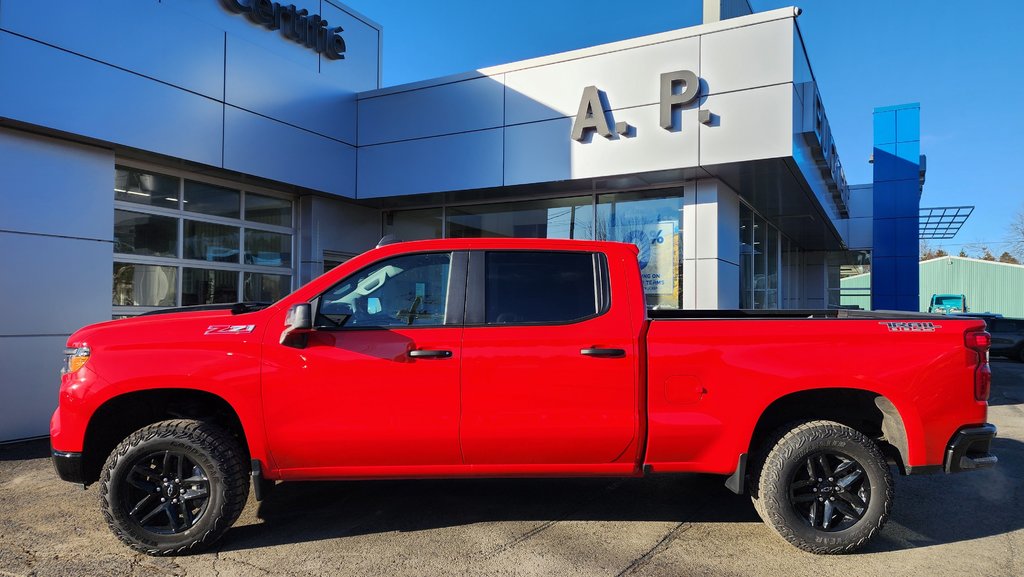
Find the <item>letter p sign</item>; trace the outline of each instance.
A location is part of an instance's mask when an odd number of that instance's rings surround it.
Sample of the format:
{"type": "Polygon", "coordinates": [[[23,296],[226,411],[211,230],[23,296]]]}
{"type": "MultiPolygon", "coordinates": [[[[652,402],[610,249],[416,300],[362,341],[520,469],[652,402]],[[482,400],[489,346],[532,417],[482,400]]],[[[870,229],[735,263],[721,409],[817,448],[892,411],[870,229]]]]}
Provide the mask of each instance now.
{"type": "Polygon", "coordinates": [[[660,127],[671,130],[673,126],[672,115],[674,107],[680,106],[690,103],[698,96],[700,89],[699,79],[694,72],[686,70],[664,73],[660,75],[660,127]],[[675,87],[681,85],[681,90],[678,94],[674,94],[675,87]]]}

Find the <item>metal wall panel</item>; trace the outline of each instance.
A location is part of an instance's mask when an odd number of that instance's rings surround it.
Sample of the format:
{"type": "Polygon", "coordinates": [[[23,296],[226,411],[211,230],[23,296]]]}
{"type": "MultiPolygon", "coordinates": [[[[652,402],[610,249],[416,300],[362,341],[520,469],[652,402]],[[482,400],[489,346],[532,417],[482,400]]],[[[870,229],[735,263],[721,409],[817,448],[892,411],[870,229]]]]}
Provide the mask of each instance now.
{"type": "Polygon", "coordinates": [[[356,141],[356,109],[355,94],[336,81],[314,71],[294,66],[291,61],[277,56],[259,47],[234,36],[228,36],[226,58],[224,65],[226,102],[232,105],[354,145],[356,141]]]}
{"type": "Polygon", "coordinates": [[[347,89],[358,92],[380,88],[381,57],[380,52],[382,32],[377,25],[369,23],[364,17],[348,9],[339,8],[327,0],[322,0],[321,5],[321,16],[329,21],[331,26],[340,25],[344,28],[343,37],[346,43],[347,50],[344,60],[331,60],[321,56],[319,70],[322,75],[330,78],[347,89]]]}
{"type": "Polygon", "coordinates": [[[500,78],[482,77],[473,79],[376,97],[367,98],[359,100],[360,145],[367,145],[499,127],[503,125],[503,101],[505,88],[500,78]]]}
{"type": "Polygon", "coordinates": [[[769,22],[702,35],[700,49],[700,70],[709,94],[715,94],[782,83],[794,82],[794,20],[787,18],[769,22]]]}
{"type": "Polygon", "coordinates": [[[91,0],[87,2],[64,0],[43,3],[29,0],[6,0],[0,4],[0,27],[18,34],[214,98],[221,98],[223,90],[223,66],[224,32],[186,14],[153,0],[91,0]]]}
{"type": "Polygon", "coordinates": [[[351,198],[355,197],[355,177],[356,151],[352,146],[227,105],[224,116],[224,168],[351,198]]]}
{"type": "MultiPolygon", "coordinates": [[[[73,239],[48,236],[0,232],[0,250],[4,256],[5,273],[0,276],[0,308],[3,320],[0,324],[0,336],[24,336],[54,334],[69,334],[85,325],[111,319],[113,242],[73,239]]],[[[0,382],[4,370],[0,364],[0,382]]]]}
{"type": "Polygon", "coordinates": [[[566,180],[572,178],[572,159],[570,135],[572,120],[568,118],[559,118],[552,120],[511,126],[504,128],[504,184],[509,185],[566,180]]]}
{"type": "Polygon", "coordinates": [[[25,122],[214,166],[221,162],[222,103],[26,39],[0,31],[0,77],[6,79],[0,94],[0,115],[25,122]]]}
{"type": "Polygon", "coordinates": [[[433,138],[363,147],[359,149],[359,198],[370,198],[428,192],[458,190],[501,186],[502,182],[503,156],[502,151],[502,128],[433,138]]]}
{"type": "Polygon", "coordinates": [[[506,123],[514,124],[576,115],[584,87],[593,85],[607,95],[607,108],[616,109],[658,103],[660,98],[660,73],[689,69],[700,75],[700,43],[698,37],[691,37],[541,66],[507,73],[505,81],[508,88],[506,99],[506,123]]]}
{"type": "Polygon", "coordinates": [[[75,144],[18,131],[0,129],[0,190],[4,199],[3,208],[0,212],[0,230],[45,234],[112,241],[113,229],[113,209],[114,161],[112,152],[100,148],[75,144]]]}
{"type": "Polygon", "coordinates": [[[1000,313],[1007,317],[1024,318],[1024,266],[955,257],[945,257],[920,263],[920,310],[927,311],[931,296],[938,293],[965,294],[971,311],[1000,313]]]}
{"type": "Polygon", "coordinates": [[[0,440],[14,440],[48,435],[49,431],[49,419],[57,405],[59,385],[59,369],[66,336],[42,336],[26,338],[0,337],[0,406],[5,408],[0,424],[0,440]]]}
{"type": "Polygon", "coordinates": [[[793,155],[792,114],[793,89],[788,83],[774,86],[709,96],[701,106],[719,118],[710,125],[700,125],[700,165],[711,165],[760,159],[789,157],[793,155]]]}

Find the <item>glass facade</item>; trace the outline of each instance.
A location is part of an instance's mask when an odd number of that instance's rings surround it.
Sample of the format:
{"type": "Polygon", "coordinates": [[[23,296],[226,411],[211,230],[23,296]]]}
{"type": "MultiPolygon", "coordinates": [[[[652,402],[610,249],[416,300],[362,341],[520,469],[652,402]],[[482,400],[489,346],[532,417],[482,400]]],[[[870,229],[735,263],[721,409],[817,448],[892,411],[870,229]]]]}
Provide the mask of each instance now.
{"type": "Polygon", "coordinates": [[[780,272],[782,256],[781,245],[787,241],[777,229],[741,201],[739,222],[740,264],[739,302],[742,309],[777,309],[783,306],[780,288],[780,272]]]}
{"type": "Polygon", "coordinates": [[[613,193],[550,199],[397,211],[384,215],[384,231],[403,240],[430,238],[471,238],[490,237],[513,238],[555,238],[630,242],[638,246],[648,307],[682,308],[682,223],[683,191],[681,187],[650,191],[613,193]]]}
{"type": "Polygon", "coordinates": [[[275,301],[291,291],[293,275],[293,204],[290,199],[263,192],[257,193],[144,169],[118,165],[115,176],[114,255],[112,304],[115,317],[130,316],[153,308],[248,301],[275,301]]]}

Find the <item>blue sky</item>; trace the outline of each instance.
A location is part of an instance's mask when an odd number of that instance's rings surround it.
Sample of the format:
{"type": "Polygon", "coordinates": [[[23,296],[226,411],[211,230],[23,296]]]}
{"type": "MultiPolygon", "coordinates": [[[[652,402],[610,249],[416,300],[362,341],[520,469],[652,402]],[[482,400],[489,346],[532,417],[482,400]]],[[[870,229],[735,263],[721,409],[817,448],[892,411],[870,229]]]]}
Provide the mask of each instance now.
{"type": "MultiPolygon", "coordinates": [[[[1013,0],[962,1],[944,0],[808,0],[795,4],[803,9],[799,24],[849,182],[870,182],[871,116],[873,107],[920,101],[922,110],[922,152],[928,156],[928,173],[921,206],[977,205],[974,214],[954,240],[931,242],[955,254],[961,244],[984,243],[997,255],[1007,248],[1004,243],[1013,213],[1024,209],[1024,133],[1024,40],[1018,26],[1024,19],[1024,2],[1013,0]]],[[[409,82],[699,24],[702,0],[639,0],[632,2],[605,0],[517,0],[513,2],[392,0],[346,0],[348,4],[384,26],[384,85],[409,82]]],[[[756,12],[793,5],[782,0],[750,0],[756,12]]]]}

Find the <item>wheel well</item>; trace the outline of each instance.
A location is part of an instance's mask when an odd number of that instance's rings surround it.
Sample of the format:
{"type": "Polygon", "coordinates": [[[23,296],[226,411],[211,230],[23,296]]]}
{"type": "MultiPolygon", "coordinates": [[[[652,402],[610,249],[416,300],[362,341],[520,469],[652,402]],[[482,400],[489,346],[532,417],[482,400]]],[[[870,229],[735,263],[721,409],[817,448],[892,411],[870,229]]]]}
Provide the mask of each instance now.
{"type": "MultiPolygon", "coordinates": [[[[243,428],[235,411],[224,399],[211,393],[190,389],[156,389],[125,394],[108,400],[91,417],[86,431],[83,448],[83,480],[85,485],[98,481],[104,461],[120,442],[135,431],[147,425],[169,419],[184,418],[216,423],[234,435],[242,448],[247,454],[248,448],[243,428]]],[[[246,453],[243,462],[248,463],[250,458],[246,453]]]]}
{"type": "Polygon", "coordinates": [[[753,456],[767,449],[763,445],[776,430],[788,423],[801,420],[830,420],[852,427],[876,441],[885,456],[904,472],[907,452],[907,446],[905,429],[898,411],[886,397],[868,391],[853,389],[828,388],[797,392],[777,399],[763,412],[754,430],[748,450],[753,456]]]}

